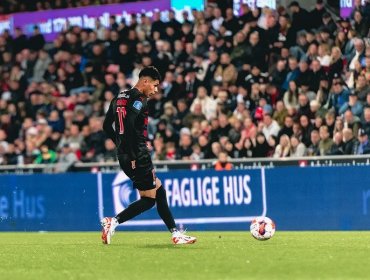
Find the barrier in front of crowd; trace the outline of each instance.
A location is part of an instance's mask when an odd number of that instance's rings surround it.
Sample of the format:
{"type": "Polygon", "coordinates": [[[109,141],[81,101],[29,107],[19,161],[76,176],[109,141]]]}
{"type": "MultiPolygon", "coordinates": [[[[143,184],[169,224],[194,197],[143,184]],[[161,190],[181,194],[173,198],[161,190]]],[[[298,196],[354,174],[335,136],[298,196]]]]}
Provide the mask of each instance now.
{"type": "MultiPolygon", "coordinates": [[[[248,230],[250,221],[257,216],[266,215],[275,220],[278,230],[370,230],[370,171],[366,165],[356,167],[292,167],[249,169],[228,171],[207,170],[159,172],[157,174],[167,191],[168,201],[179,226],[193,230],[248,230]]],[[[99,173],[39,174],[25,175],[9,174],[0,176],[0,231],[83,231],[99,230],[99,221],[102,217],[115,215],[139,197],[137,192],[132,190],[131,181],[122,173],[99,173]]],[[[155,208],[122,225],[123,230],[166,230],[155,208]]]]}
{"type": "MultiPolygon", "coordinates": [[[[347,155],[342,156],[320,156],[314,157],[284,158],[279,159],[271,158],[255,158],[231,159],[230,161],[233,165],[235,169],[258,169],[263,167],[268,168],[272,168],[289,166],[310,167],[316,167],[351,166],[370,166],[370,155],[357,155],[353,156],[347,155]]],[[[191,160],[159,161],[153,161],[154,165],[157,171],[186,170],[201,170],[212,169],[217,159],[210,159],[208,160],[199,160],[195,161],[191,160]]],[[[27,165],[0,165],[0,173],[11,174],[11,173],[22,174],[45,173],[54,173],[56,169],[58,169],[56,164],[29,164],[27,165]]],[[[68,170],[75,172],[95,172],[99,171],[105,173],[118,172],[120,169],[117,161],[112,162],[90,162],[88,163],[78,162],[68,170]]]]}

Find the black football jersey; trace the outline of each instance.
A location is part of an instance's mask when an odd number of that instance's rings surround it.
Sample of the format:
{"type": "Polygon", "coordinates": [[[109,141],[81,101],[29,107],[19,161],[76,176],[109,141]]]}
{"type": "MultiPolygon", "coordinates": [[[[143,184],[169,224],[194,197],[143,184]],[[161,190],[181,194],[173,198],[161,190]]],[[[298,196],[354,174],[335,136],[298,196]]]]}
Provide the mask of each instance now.
{"type": "Polygon", "coordinates": [[[145,95],[141,93],[138,89],[134,88],[121,92],[111,102],[104,121],[103,128],[107,135],[116,145],[118,155],[123,154],[128,154],[131,160],[135,160],[143,154],[148,154],[149,152],[146,144],[148,135],[147,129],[148,121],[148,116],[147,99],[145,95]]]}

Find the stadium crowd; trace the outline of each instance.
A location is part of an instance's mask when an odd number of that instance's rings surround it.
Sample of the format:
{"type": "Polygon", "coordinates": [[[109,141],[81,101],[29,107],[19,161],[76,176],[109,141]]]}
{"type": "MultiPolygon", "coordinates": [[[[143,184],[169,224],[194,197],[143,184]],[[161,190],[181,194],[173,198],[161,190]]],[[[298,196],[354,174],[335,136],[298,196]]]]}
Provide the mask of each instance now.
{"type": "Polygon", "coordinates": [[[231,168],[227,158],[282,157],[364,154],[370,153],[370,56],[369,34],[370,4],[368,0],[366,6],[356,5],[349,19],[336,20],[326,11],[322,1],[318,0],[315,8],[309,13],[294,0],[287,8],[279,7],[277,11],[266,8],[253,10],[243,3],[240,16],[235,16],[231,7],[224,12],[211,4],[203,11],[192,10],[193,21],[187,12],[183,13],[183,23],[178,22],[173,11],[169,11],[169,20],[163,23],[160,12],[155,12],[151,18],[143,14],[133,16],[130,22],[116,22],[114,15],[110,19],[110,28],[105,28],[97,21],[95,30],[87,30],[74,26],[63,32],[51,43],[47,44],[36,25],[32,36],[26,37],[18,27],[14,36],[5,31],[0,37],[0,164],[61,163],[61,171],[77,161],[88,162],[115,160],[115,147],[112,141],[107,139],[102,129],[102,122],[111,100],[118,92],[130,88],[137,80],[141,67],[152,65],[157,67],[163,77],[160,94],[148,102],[150,119],[149,132],[150,147],[153,160],[202,159],[219,159],[216,169],[231,168]]]}

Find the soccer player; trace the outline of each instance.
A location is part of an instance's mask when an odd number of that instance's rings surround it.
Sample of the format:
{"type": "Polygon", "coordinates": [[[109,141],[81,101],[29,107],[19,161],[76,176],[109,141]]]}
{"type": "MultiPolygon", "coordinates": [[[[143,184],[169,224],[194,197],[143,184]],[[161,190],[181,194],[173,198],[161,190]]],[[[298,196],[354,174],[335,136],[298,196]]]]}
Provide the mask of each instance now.
{"type": "Polygon", "coordinates": [[[148,113],[147,102],[148,99],[158,93],[158,88],[160,81],[160,75],[158,71],[155,67],[150,66],[141,70],[137,84],[132,89],[121,92],[111,102],[104,121],[103,128],[108,136],[115,144],[117,148],[117,157],[121,168],[125,173],[133,182],[133,186],[138,189],[141,198],[131,204],[115,217],[106,217],[101,221],[102,227],[102,240],[104,244],[111,244],[111,238],[115,231],[117,225],[125,222],[150,209],[156,204],[158,213],[172,235],[172,242],[175,244],[191,244],[195,242],[196,238],[184,234],[177,229],[174,219],[167,203],[166,192],[160,180],[156,177],[149,151],[146,144],[147,138],[148,113]]]}

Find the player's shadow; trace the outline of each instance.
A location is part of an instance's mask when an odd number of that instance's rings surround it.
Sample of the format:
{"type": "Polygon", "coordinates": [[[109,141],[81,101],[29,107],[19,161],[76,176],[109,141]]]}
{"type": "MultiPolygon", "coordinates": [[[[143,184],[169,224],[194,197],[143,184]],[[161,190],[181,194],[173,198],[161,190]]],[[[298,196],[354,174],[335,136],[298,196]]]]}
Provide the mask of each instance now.
{"type": "Polygon", "coordinates": [[[176,249],[186,247],[187,250],[200,249],[208,249],[203,247],[201,248],[197,246],[195,245],[197,244],[191,245],[182,245],[164,244],[150,244],[146,245],[136,246],[139,248],[156,249],[176,249]]]}

